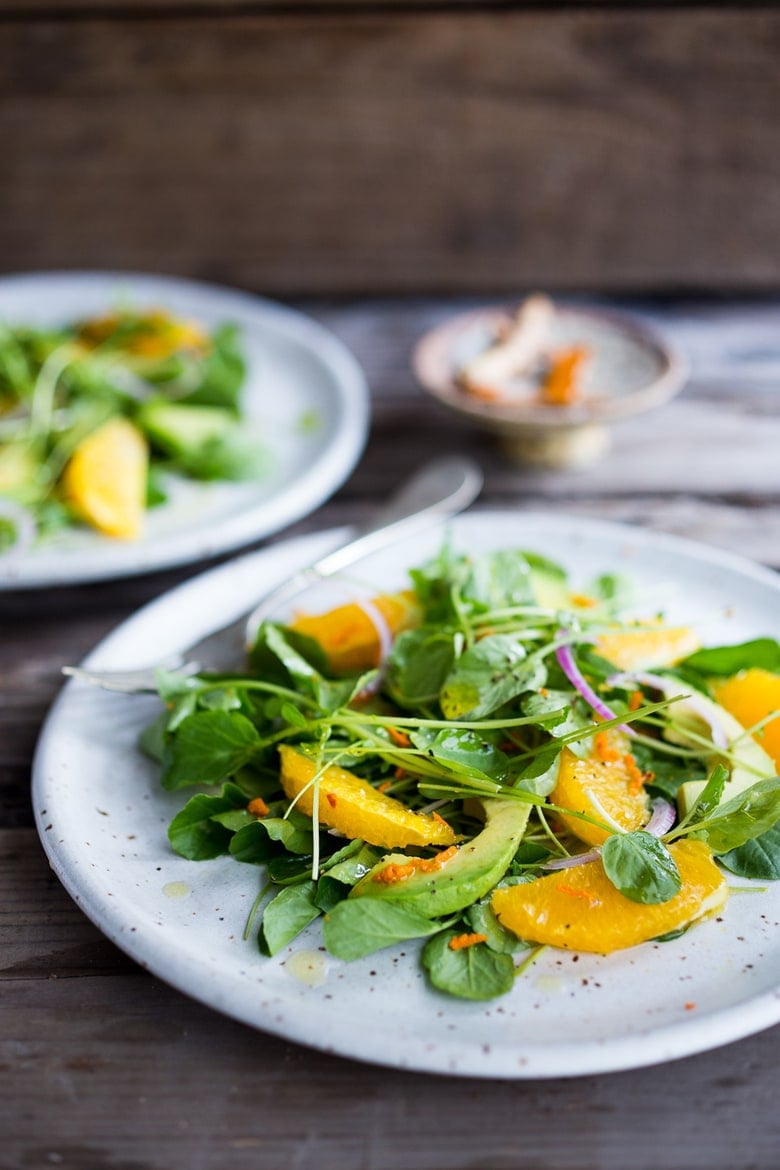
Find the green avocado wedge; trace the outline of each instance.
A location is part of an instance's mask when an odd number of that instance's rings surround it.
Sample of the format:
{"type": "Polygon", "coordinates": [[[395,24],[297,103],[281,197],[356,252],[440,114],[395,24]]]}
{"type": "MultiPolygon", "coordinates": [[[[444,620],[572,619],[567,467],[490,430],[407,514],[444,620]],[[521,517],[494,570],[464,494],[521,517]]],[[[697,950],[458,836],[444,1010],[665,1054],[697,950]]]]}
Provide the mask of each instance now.
{"type": "Polygon", "coordinates": [[[427,917],[439,917],[462,909],[481,899],[503,876],[512,860],[525,831],[531,806],[520,801],[487,799],[481,802],[485,813],[485,827],[476,837],[458,849],[457,855],[433,872],[414,872],[404,880],[389,884],[375,879],[389,864],[406,865],[410,859],[404,854],[388,854],[351,890],[350,897],[370,896],[374,898],[397,901],[427,917]]]}
{"type": "MultiPolygon", "coordinates": [[[[694,741],[688,740],[685,735],[684,725],[701,734],[709,734],[696,708],[710,716],[714,724],[720,726],[725,733],[733,759],[730,776],[724,787],[721,803],[730,800],[762,779],[773,777],[776,773],[775,764],[753,737],[745,734],[745,730],[733,716],[710,698],[686,685],[685,689],[695,701],[694,705],[682,700],[674,707],[675,717],[682,726],[673,736],[667,732],[667,738],[682,745],[695,745],[694,741]]],[[[678,807],[681,816],[686,816],[695,805],[705,786],[705,781],[687,781],[680,786],[677,796],[678,807]]],[[[729,766],[728,761],[722,761],[713,753],[713,763],[724,762],[729,766]]]]}

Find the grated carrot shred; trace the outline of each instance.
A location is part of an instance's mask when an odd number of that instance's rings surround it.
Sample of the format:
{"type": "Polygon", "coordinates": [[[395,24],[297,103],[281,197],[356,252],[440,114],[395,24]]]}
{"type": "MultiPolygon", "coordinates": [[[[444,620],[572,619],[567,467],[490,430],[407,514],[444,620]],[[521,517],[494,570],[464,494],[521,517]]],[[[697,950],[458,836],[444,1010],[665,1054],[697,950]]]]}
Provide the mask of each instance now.
{"type": "Polygon", "coordinates": [[[629,792],[632,795],[637,795],[642,789],[648,777],[640,770],[633,755],[627,752],[621,759],[627,771],[629,792]]]}
{"type": "Polygon", "coordinates": [[[393,784],[392,780],[385,780],[377,786],[377,791],[380,793],[385,793],[392,788],[393,784]]]}
{"type": "Polygon", "coordinates": [[[326,799],[331,808],[336,808],[338,802],[336,796],[332,793],[326,793],[326,799]]]}
{"type": "Polygon", "coordinates": [[[629,710],[634,711],[639,709],[644,704],[644,697],[641,691],[637,690],[630,695],[629,702],[629,710]]]}
{"type": "Polygon", "coordinates": [[[396,746],[403,747],[411,747],[411,740],[407,734],[391,726],[387,728],[388,734],[390,738],[396,746]]]}
{"type": "Polygon", "coordinates": [[[561,892],[569,896],[583,900],[594,906],[599,904],[600,900],[597,895],[589,891],[582,889],[578,889],[567,884],[560,883],[555,887],[561,892]]]}
{"type": "Polygon", "coordinates": [[[449,942],[448,945],[451,950],[456,951],[469,948],[473,946],[487,941],[487,935],[479,933],[465,933],[452,938],[449,942]]]}
{"type": "Polygon", "coordinates": [[[434,810],[431,815],[433,820],[437,822],[449,830],[450,826],[449,823],[443,818],[434,810]]]}
{"type": "Polygon", "coordinates": [[[557,406],[568,406],[578,401],[580,397],[579,375],[583,364],[589,355],[589,350],[582,345],[559,351],[552,355],[551,366],[540,392],[541,403],[557,406]]]}
{"type": "Polygon", "coordinates": [[[266,816],[270,811],[268,806],[264,800],[260,797],[254,797],[249,803],[246,810],[251,814],[259,818],[266,816]]]}
{"type": "Polygon", "coordinates": [[[406,864],[392,863],[386,866],[374,876],[374,881],[389,885],[408,879],[415,872],[429,873],[437,871],[457,854],[457,846],[452,846],[430,859],[412,858],[406,864]]]}
{"type": "Polygon", "coordinates": [[[620,753],[610,744],[609,734],[605,731],[600,731],[594,737],[594,752],[598,759],[606,763],[614,762],[618,761],[621,757],[620,753]]]}

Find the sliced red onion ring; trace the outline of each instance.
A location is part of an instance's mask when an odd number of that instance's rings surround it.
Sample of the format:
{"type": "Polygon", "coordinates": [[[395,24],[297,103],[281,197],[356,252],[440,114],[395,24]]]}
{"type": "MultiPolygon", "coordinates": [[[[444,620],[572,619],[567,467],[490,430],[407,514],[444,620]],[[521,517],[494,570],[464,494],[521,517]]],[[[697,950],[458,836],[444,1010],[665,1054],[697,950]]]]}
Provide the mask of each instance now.
{"type": "Polygon", "coordinates": [[[384,665],[391,651],[393,643],[393,634],[385,618],[376,606],[368,599],[355,598],[354,603],[370,620],[377,634],[379,642],[379,658],[377,672],[373,680],[364,687],[360,694],[359,698],[367,698],[376,693],[381,687],[384,677],[384,665]]]}
{"type": "Polygon", "coordinates": [[[545,870],[552,871],[563,870],[576,867],[598,859],[600,856],[600,851],[594,848],[585,853],[569,857],[555,859],[544,863],[541,868],[545,870]]]}
{"type": "Polygon", "coordinates": [[[639,684],[651,687],[661,692],[665,698],[684,696],[689,709],[699,717],[709,729],[713,743],[716,747],[725,748],[729,747],[729,738],[723,727],[714,717],[709,705],[705,703],[695,694],[688,691],[684,682],[652,673],[641,672],[613,674],[607,681],[609,685],[639,684]]]}
{"type": "MultiPolygon", "coordinates": [[[[606,720],[611,720],[617,717],[615,712],[605,703],[600,698],[587,682],[576,664],[571,645],[563,645],[556,650],[556,658],[560,666],[570,683],[593,709],[599,715],[606,720]]],[[[631,736],[634,732],[627,724],[621,724],[618,729],[631,736]]],[[[565,636],[570,632],[562,628],[557,636],[565,636]]]]}
{"type": "Polygon", "coordinates": [[[662,798],[657,798],[651,804],[652,812],[650,820],[644,827],[644,831],[656,837],[662,837],[672,826],[676,817],[674,806],[668,801],[662,798]]]}

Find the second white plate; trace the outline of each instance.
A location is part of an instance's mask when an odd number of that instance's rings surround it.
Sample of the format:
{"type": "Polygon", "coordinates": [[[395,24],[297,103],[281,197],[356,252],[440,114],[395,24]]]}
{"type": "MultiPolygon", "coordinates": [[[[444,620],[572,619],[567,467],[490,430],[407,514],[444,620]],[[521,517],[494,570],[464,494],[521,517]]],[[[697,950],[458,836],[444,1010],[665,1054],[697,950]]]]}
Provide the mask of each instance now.
{"type": "Polygon", "coordinates": [[[148,513],[146,535],[138,542],[122,543],[86,529],[70,529],[19,557],[0,557],[0,590],[39,587],[139,574],[217,555],[275,532],[315,509],[347,479],[364,447],[369,421],[369,397],[364,377],[354,357],[334,335],[301,313],[263,299],[216,286],[166,277],[121,273],[45,273],[0,279],[0,321],[41,326],[62,323],[107,311],[121,297],[138,307],[163,307],[212,328],[228,320],[239,325],[249,366],[243,401],[246,415],[262,435],[270,456],[268,475],[258,482],[237,484],[178,481],[168,503],[148,513]]]}

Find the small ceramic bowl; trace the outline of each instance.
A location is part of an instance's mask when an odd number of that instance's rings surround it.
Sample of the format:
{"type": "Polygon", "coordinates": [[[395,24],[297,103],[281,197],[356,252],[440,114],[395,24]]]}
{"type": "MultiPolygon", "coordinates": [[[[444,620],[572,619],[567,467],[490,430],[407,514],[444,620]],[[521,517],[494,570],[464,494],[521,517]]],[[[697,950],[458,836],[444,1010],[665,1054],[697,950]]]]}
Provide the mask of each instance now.
{"type": "Polygon", "coordinates": [[[466,391],[459,383],[459,373],[466,364],[492,343],[500,323],[513,311],[511,306],[500,305],[461,314],[428,333],[418,342],[412,358],[415,374],[421,385],[444,405],[497,436],[503,450],[511,459],[531,465],[560,468],[587,465],[602,457],[610,446],[609,424],[663,404],[681,389],[689,374],[686,361],[653,332],[630,319],[605,311],[556,306],[547,338],[547,349],[586,346],[590,355],[582,380],[580,400],[564,407],[535,401],[486,401],[466,391]]]}

